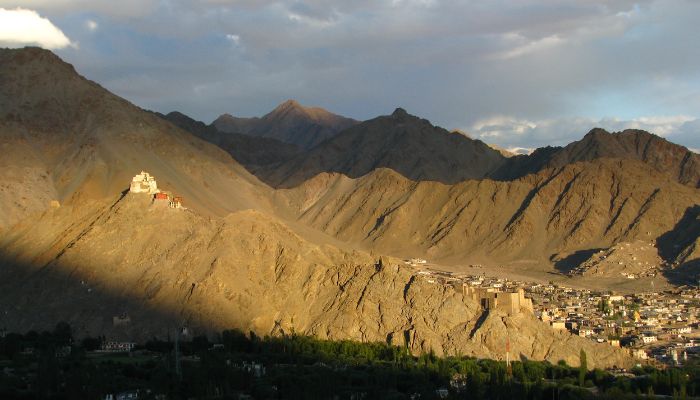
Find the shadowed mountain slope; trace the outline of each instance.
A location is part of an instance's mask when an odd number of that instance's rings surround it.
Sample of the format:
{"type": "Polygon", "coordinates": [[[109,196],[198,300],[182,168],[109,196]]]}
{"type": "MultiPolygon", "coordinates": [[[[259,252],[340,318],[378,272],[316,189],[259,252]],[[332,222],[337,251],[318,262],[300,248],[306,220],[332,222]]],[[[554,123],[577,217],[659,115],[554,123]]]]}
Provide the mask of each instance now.
{"type": "Polygon", "coordinates": [[[219,147],[227,152],[238,162],[244,166],[250,171],[254,171],[257,167],[278,164],[288,160],[301,153],[301,149],[296,145],[265,137],[258,137],[237,133],[222,132],[212,125],[206,125],[202,122],[193,119],[179,112],[172,112],[166,115],[158,114],[158,115],[184,130],[189,132],[202,139],[219,147]]]}
{"type": "Polygon", "coordinates": [[[228,114],[221,115],[211,124],[220,131],[230,133],[241,133],[256,136],[273,138],[283,142],[294,144],[302,148],[308,149],[335,135],[339,132],[357,123],[357,121],[331,113],[321,108],[315,107],[305,107],[293,100],[288,100],[277,106],[274,110],[262,117],[244,118],[235,117],[228,114]]]}
{"type": "Polygon", "coordinates": [[[700,186],[700,156],[683,147],[644,131],[632,130],[610,133],[598,128],[592,130],[580,140],[563,147],[547,147],[538,149],[531,154],[514,156],[456,132],[450,132],[432,125],[429,121],[407,114],[403,109],[397,109],[392,115],[380,117],[353,126],[302,154],[270,167],[257,169],[255,173],[262,180],[274,187],[292,188],[321,173],[340,173],[352,178],[358,178],[380,168],[389,168],[413,181],[431,181],[453,184],[472,179],[493,179],[501,181],[511,181],[552,168],[559,168],[578,162],[606,159],[639,160],[670,179],[694,187],[700,186]]]}
{"type": "Polygon", "coordinates": [[[364,122],[346,130],[308,151],[274,168],[259,170],[258,177],[275,187],[293,187],[323,172],[338,172],[353,178],[361,177],[379,168],[389,168],[412,180],[420,181],[424,180],[435,181],[451,184],[470,179],[481,179],[503,164],[505,159],[498,151],[479,141],[433,126],[429,121],[410,115],[402,109],[397,109],[392,115],[380,117],[364,122]]]}

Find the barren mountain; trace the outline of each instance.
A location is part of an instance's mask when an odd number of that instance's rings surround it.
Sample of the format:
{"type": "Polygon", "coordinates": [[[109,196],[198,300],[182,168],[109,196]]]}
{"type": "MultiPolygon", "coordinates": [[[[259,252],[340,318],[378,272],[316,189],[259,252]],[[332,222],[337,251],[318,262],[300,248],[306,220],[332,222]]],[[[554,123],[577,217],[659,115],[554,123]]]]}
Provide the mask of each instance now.
{"type": "Polygon", "coordinates": [[[575,251],[606,248],[621,241],[645,240],[652,241],[673,230],[688,211],[700,203],[700,190],[674,182],[642,161],[607,159],[600,159],[589,162],[581,162],[549,169],[508,182],[485,180],[470,180],[451,185],[425,181],[412,181],[388,169],[380,169],[356,179],[337,174],[321,174],[292,189],[280,191],[296,210],[301,221],[349,242],[360,243],[400,257],[421,253],[430,258],[447,262],[537,260],[542,263],[561,260],[575,251]]]}
{"type": "Polygon", "coordinates": [[[214,125],[206,125],[202,122],[193,119],[179,112],[172,112],[166,115],[159,115],[170,122],[202,139],[219,147],[227,152],[238,162],[251,171],[261,166],[278,164],[288,160],[303,152],[298,146],[273,139],[264,137],[258,137],[237,133],[220,132],[214,125]]]}
{"type": "Polygon", "coordinates": [[[0,50],[0,145],[5,155],[0,160],[0,204],[7,207],[0,220],[0,229],[20,220],[30,214],[44,210],[52,204],[77,204],[118,194],[136,173],[144,169],[158,176],[160,183],[184,197],[187,205],[204,213],[221,215],[238,209],[267,207],[268,189],[221,149],[198,138],[108,92],[97,84],[78,75],[72,67],[48,51],[36,48],[0,50]]]}
{"type": "Polygon", "coordinates": [[[513,354],[533,359],[564,360],[576,366],[580,348],[586,349],[590,366],[628,365],[630,361],[625,351],[555,331],[529,314],[506,314],[482,311],[479,305],[448,286],[433,284],[415,274],[412,269],[389,260],[377,266],[366,253],[341,251],[330,246],[316,246],[301,238],[274,218],[253,210],[236,212],[224,218],[204,218],[196,213],[155,204],[149,194],[129,194],[91,207],[69,206],[54,209],[20,224],[0,241],[0,251],[4,256],[4,267],[0,271],[0,308],[4,326],[11,330],[48,329],[58,320],[67,320],[81,334],[147,339],[154,336],[163,337],[185,324],[195,335],[235,327],[265,335],[296,332],[324,338],[384,341],[406,346],[418,353],[433,349],[439,354],[460,354],[502,359],[504,344],[509,336],[513,354]],[[128,323],[113,320],[126,315],[128,323]]]}
{"type": "Polygon", "coordinates": [[[410,115],[404,109],[397,109],[392,115],[380,117],[364,122],[346,130],[329,140],[275,168],[260,171],[258,177],[275,187],[293,187],[323,172],[338,172],[353,178],[361,177],[379,168],[389,168],[412,180],[429,180],[452,184],[468,179],[481,179],[503,164],[505,159],[498,151],[477,140],[433,126],[429,121],[410,115]]]}
{"type": "Polygon", "coordinates": [[[457,131],[451,132],[431,125],[429,121],[412,116],[398,108],[392,115],[377,118],[359,124],[305,152],[276,165],[256,170],[256,176],[274,187],[292,188],[321,173],[341,173],[352,178],[358,178],[380,168],[392,169],[412,181],[435,181],[452,185],[469,179],[490,179],[510,181],[548,169],[557,169],[573,163],[603,159],[638,160],[671,179],[693,187],[700,185],[700,156],[683,147],[644,131],[632,130],[610,133],[598,128],[592,130],[581,140],[562,147],[545,147],[526,155],[515,155],[473,139],[457,131]]]}
{"type": "MultiPolygon", "coordinates": [[[[266,180],[287,189],[273,190],[248,173],[234,158],[261,165],[292,155],[289,148],[264,138],[218,137],[212,129],[176,113],[168,116],[185,130],[110,93],[82,77],[52,53],[40,49],[0,50],[0,205],[6,209],[0,219],[0,315],[8,329],[46,329],[65,319],[84,333],[145,338],[185,324],[202,333],[234,327],[269,335],[293,331],[322,337],[388,341],[421,350],[499,358],[509,336],[513,351],[529,358],[577,362],[579,348],[586,348],[591,365],[627,364],[621,351],[556,332],[527,314],[485,313],[478,304],[448,286],[433,284],[384,255],[382,265],[374,265],[380,254],[400,257],[420,255],[446,263],[530,261],[564,270],[579,254],[611,254],[624,251],[622,243],[654,243],[663,262],[677,265],[679,275],[700,261],[698,211],[698,161],[683,148],[642,132],[605,133],[597,130],[565,148],[542,149],[528,157],[507,158],[480,142],[436,127],[401,110],[354,126],[273,168],[264,169],[266,180]],[[149,195],[125,193],[131,178],[142,169],[154,174],[161,188],[185,196],[185,211],[154,204],[149,195]],[[132,318],[128,325],[114,324],[113,317],[126,313],[132,318]]],[[[290,128],[300,112],[293,102],[250,124],[264,126],[271,121],[287,121],[290,128]]],[[[294,137],[310,132],[300,128],[294,137]]]]}
{"type": "Polygon", "coordinates": [[[312,147],[335,135],[339,132],[357,123],[357,121],[334,114],[317,107],[305,107],[293,100],[288,100],[277,106],[274,110],[262,117],[244,118],[234,117],[228,114],[222,115],[211,124],[220,131],[230,133],[241,133],[254,136],[269,137],[307,149],[312,147]]]}
{"type": "Polygon", "coordinates": [[[523,176],[530,173],[536,173],[545,168],[559,168],[569,164],[581,161],[590,161],[603,158],[608,158],[632,160],[640,160],[660,172],[681,183],[695,187],[700,187],[700,155],[692,152],[686,148],[670,142],[660,137],[644,131],[631,129],[620,132],[610,133],[597,127],[586,134],[582,140],[574,142],[562,148],[548,148],[538,149],[531,155],[513,157],[491,176],[497,179],[511,179],[523,176]]]}

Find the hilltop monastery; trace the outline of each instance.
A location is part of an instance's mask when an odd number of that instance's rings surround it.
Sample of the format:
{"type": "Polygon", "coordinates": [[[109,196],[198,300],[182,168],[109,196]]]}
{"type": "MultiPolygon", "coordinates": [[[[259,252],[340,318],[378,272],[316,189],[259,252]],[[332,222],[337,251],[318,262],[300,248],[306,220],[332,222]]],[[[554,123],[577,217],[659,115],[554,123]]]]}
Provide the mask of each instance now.
{"type": "Polygon", "coordinates": [[[142,170],[140,173],[133,177],[130,187],[130,193],[142,193],[152,195],[154,204],[165,203],[171,208],[180,209],[185,209],[182,205],[182,196],[173,196],[158,189],[156,179],[148,173],[142,170]]]}

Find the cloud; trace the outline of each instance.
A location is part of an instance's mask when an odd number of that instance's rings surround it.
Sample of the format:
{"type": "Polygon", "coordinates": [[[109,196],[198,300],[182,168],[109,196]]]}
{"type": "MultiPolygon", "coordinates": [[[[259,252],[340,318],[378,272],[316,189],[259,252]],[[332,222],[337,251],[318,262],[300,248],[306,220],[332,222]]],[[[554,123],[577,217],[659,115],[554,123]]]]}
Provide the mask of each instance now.
{"type": "Polygon", "coordinates": [[[0,46],[5,47],[22,47],[30,45],[34,45],[49,49],[58,49],[67,47],[72,45],[71,41],[67,38],[65,34],[50,21],[46,18],[41,17],[37,12],[30,10],[18,8],[12,10],[0,8],[0,46]]]}
{"type": "Polygon", "coordinates": [[[477,138],[487,143],[491,143],[507,149],[520,148],[531,149],[548,145],[557,145],[562,146],[580,139],[592,128],[599,127],[612,132],[621,131],[627,129],[639,129],[647,131],[689,148],[700,148],[700,119],[683,115],[676,116],[650,116],[627,120],[612,118],[595,119],[589,118],[563,118],[547,119],[536,121],[525,120],[512,117],[500,116],[476,122],[470,129],[464,129],[472,137],[477,138]]]}
{"type": "MultiPolygon", "coordinates": [[[[63,28],[71,40],[80,41],[81,50],[65,49],[57,52],[82,73],[141,106],[165,112],[177,109],[207,122],[224,112],[245,115],[262,115],[284,99],[293,98],[359,119],[368,119],[401,106],[444,127],[472,127],[481,122],[480,132],[490,139],[514,142],[516,148],[565,143],[578,138],[595,125],[621,126],[623,121],[680,138],[679,121],[644,120],[650,116],[666,115],[700,119],[700,52],[687,50],[695,47],[700,2],[689,0],[502,0],[491,2],[411,0],[197,0],[125,0],[118,2],[91,0],[0,0],[0,6],[33,8],[63,28]],[[99,22],[99,35],[94,34],[84,25],[86,20],[99,22]]],[[[693,141],[691,133],[677,140],[693,141]]]]}
{"type": "Polygon", "coordinates": [[[241,42],[240,36],[235,34],[226,34],[226,39],[230,41],[232,43],[237,46],[240,45],[240,40],[241,42]]]}
{"type": "MultiPolygon", "coordinates": [[[[552,48],[565,43],[557,34],[526,42],[504,52],[497,54],[496,58],[504,60],[515,58],[540,51],[552,48]]],[[[511,33],[504,35],[509,41],[521,41],[526,40],[521,35],[511,33]]]]}
{"type": "Polygon", "coordinates": [[[85,21],[85,26],[89,31],[93,32],[97,30],[99,26],[99,25],[96,21],[89,19],[85,21]]]}
{"type": "MultiPolygon", "coordinates": [[[[118,1],[102,0],[0,0],[0,7],[10,8],[15,7],[22,7],[36,10],[40,10],[44,13],[57,16],[75,13],[98,13],[102,15],[117,18],[131,18],[147,16],[155,10],[159,0],[122,0],[118,1]]],[[[160,2],[167,5],[170,1],[160,2]]]]}

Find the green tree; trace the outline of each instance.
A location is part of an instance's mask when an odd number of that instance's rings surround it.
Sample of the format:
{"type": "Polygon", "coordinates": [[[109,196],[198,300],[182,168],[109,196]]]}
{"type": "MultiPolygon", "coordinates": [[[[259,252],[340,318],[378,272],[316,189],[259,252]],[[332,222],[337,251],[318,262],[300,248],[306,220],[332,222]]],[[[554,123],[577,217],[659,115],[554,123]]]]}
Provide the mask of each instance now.
{"type": "Polygon", "coordinates": [[[584,350],[582,348],[580,351],[580,359],[579,372],[578,376],[579,386],[584,386],[586,376],[587,372],[587,356],[584,350]]]}

